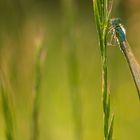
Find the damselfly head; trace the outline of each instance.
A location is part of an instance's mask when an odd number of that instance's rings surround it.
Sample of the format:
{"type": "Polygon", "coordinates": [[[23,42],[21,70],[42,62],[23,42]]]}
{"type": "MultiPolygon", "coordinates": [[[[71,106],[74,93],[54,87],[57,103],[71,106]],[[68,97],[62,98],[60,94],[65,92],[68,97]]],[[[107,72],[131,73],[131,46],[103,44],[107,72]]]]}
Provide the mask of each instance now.
{"type": "Polygon", "coordinates": [[[119,18],[114,18],[110,20],[110,24],[115,27],[116,26],[120,24],[121,24],[121,19],[119,18]]]}

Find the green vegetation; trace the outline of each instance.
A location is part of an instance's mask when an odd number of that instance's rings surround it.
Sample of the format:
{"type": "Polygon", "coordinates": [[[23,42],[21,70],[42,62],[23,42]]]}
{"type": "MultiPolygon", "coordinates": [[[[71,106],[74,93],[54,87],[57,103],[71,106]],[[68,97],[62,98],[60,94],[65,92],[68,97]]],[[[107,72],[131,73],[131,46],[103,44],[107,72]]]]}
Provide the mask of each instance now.
{"type": "Polygon", "coordinates": [[[36,46],[38,47],[36,53],[35,72],[35,78],[34,89],[33,93],[34,91],[34,97],[33,108],[32,121],[33,119],[32,130],[32,140],[38,140],[39,138],[39,121],[40,111],[40,107],[41,91],[40,93],[41,85],[42,78],[41,73],[41,56],[43,48],[42,46],[36,46]]]}
{"type": "Polygon", "coordinates": [[[7,86],[3,83],[3,79],[1,79],[0,91],[2,98],[2,105],[4,118],[5,126],[5,130],[6,140],[14,140],[14,132],[15,126],[14,124],[15,122],[13,118],[13,109],[12,109],[13,107],[11,103],[11,100],[10,95],[8,91],[5,86],[7,86]]]}
{"type": "Polygon", "coordinates": [[[64,14],[64,34],[65,38],[64,38],[67,44],[68,50],[67,56],[68,72],[69,78],[68,76],[69,81],[69,85],[70,97],[69,95],[71,102],[72,109],[72,113],[74,124],[74,128],[75,138],[73,139],[78,140],[82,140],[82,109],[81,98],[79,88],[79,82],[78,84],[79,77],[77,57],[76,54],[77,50],[77,46],[75,38],[75,33],[74,28],[75,24],[76,12],[76,2],[75,4],[74,0],[67,0],[69,1],[62,0],[62,4],[64,8],[65,13],[64,14]],[[65,35],[66,33],[66,37],[65,35]]]}
{"type": "MultiPolygon", "coordinates": [[[[107,38],[109,15],[108,0],[94,0],[94,2],[82,0],[41,0],[37,1],[27,0],[0,0],[0,30],[1,28],[0,37],[0,140],[104,140],[110,140],[113,138],[117,140],[139,140],[140,136],[139,132],[140,128],[139,117],[140,119],[139,103],[127,63],[125,60],[118,47],[107,47],[107,38]],[[115,121],[111,111],[115,112],[115,121]],[[93,3],[94,5],[94,13],[93,10],[93,3]]],[[[139,13],[138,1],[134,0],[133,3],[119,0],[114,3],[113,11],[113,15],[117,15],[122,19],[127,31],[127,36],[132,47],[135,56],[139,59],[139,35],[134,37],[135,33],[139,34],[140,30],[139,13]],[[131,10],[132,15],[129,14],[131,10]]]]}
{"type": "Polygon", "coordinates": [[[107,77],[108,79],[107,61],[107,37],[109,25],[110,17],[110,12],[111,12],[109,8],[110,8],[109,2],[111,2],[108,0],[94,0],[93,3],[94,12],[96,21],[97,29],[99,37],[99,42],[101,51],[102,67],[102,98],[103,106],[104,124],[104,139],[107,140],[112,140],[113,127],[114,115],[112,116],[111,121],[109,121],[110,117],[110,94],[108,90],[108,82],[107,77]]]}

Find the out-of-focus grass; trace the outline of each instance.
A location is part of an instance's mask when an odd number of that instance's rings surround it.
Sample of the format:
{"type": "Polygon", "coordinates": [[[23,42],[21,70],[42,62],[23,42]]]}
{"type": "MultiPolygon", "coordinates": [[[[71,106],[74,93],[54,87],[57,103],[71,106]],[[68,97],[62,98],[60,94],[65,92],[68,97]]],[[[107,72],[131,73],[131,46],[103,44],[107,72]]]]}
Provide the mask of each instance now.
{"type": "MultiPolygon", "coordinates": [[[[34,34],[34,28],[28,28],[33,27],[36,22],[32,22],[36,15],[42,19],[43,18],[46,30],[45,43],[43,44],[47,49],[47,56],[44,69],[42,69],[43,73],[43,77],[41,93],[42,94],[41,103],[40,126],[40,140],[74,140],[74,121],[71,113],[72,109],[69,96],[69,82],[67,70],[68,69],[67,56],[68,48],[63,46],[62,43],[63,38],[62,33],[63,28],[62,21],[62,13],[60,4],[57,0],[55,4],[49,0],[45,2],[41,1],[38,3],[31,2],[25,9],[23,8],[28,16],[27,20],[23,20],[24,27],[20,30],[18,30],[20,34],[20,43],[18,42],[17,37],[11,38],[12,35],[6,32],[4,28],[2,29],[3,33],[1,36],[1,49],[4,48],[5,52],[4,58],[8,57],[8,62],[3,63],[8,65],[7,70],[8,75],[12,75],[10,81],[14,89],[14,93],[16,112],[16,117],[17,123],[16,134],[17,140],[25,140],[30,138],[31,134],[30,128],[33,97],[32,92],[33,78],[34,50],[35,48],[33,44],[32,37],[34,34]],[[10,68],[13,66],[14,76],[10,68]],[[2,44],[8,41],[10,45],[2,44]],[[29,9],[31,4],[34,10],[29,9]],[[10,43],[10,38],[14,42],[10,43]],[[24,33],[20,31],[24,31],[24,33]]],[[[77,1],[77,5],[78,15],[76,20],[75,33],[75,38],[77,46],[77,50],[76,54],[79,70],[79,89],[81,93],[83,111],[82,115],[83,123],[83,139],[88,140],[95,139],[99,140],[103,139],[102,128],[102,107],[100,99],[101,85],[100,53],[97,42],[97,38],[94,24],[93,23],[92,1],[77,1]]],[[[108,49],[109,77],[109,84],[111,88],[113,109],[116,115],[114,134],[115,138],[121,140],[127,139],[128,140],[139,139],[140,136],[139,131],[140,127],[139,122],[140,115],[138,107],[139,103],[134,85],[132,81],[130,73],[126,63],[119,49],[120,48],[113,47],[108,49]]],[[[0,110],[0,139],[5,140],[4,131],[4,126],[2,110],[0,110]]],[[[135,29],[133,31],[132,25],[126,22],[129,38],[133,38],[135,29]]],[[[135,44],[134,39],[132,41],[133,45],[131,45],[136,53],[139,54],[139,46],[135,44]]],[[[138,54],[136,58],[140,58],[138,54]]],[[[27,2],[26,0],[23,6],[27,2]]],[[[136,42],[140,42],[137,39],[136,42]]],[[[134,22],[133,27],[135,27],[134,22]]]]}

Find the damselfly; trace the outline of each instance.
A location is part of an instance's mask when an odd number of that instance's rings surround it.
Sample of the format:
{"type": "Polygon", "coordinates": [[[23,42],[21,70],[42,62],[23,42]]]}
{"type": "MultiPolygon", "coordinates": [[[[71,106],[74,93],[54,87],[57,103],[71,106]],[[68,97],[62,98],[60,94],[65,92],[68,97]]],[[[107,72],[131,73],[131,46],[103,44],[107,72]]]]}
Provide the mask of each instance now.
{"type": "Polygon", "coordinates": [[[140,66],[135,58],[133,53],[130,47],[126,38],[126,34],[125,29],[121,23],[121,21],[119,18],[115,18],[110,20],[111,28],[110,30],[112,31],[112,37],[111,41],[113,38],[114,42],[118,42],[121,50],[122,50],[123,53],[127,61],[131,72],[136,86],[139,98],[140,100],[140,66]]]}

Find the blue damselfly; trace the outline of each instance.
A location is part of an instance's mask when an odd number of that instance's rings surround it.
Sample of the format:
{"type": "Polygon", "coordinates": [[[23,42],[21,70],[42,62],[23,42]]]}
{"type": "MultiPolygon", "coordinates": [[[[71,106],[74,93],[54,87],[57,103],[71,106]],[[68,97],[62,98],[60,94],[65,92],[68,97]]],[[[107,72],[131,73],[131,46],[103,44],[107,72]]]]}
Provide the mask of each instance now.
{"type": "Polygon", "coordinates": [[[112,36],[111,39],[112,37],[111,41],[113,39],[115,43],[117,42],[119,44],[120,48],[122,51],[127,61],[132,75],[136,86],[139,98],[140,100],[140,66],[137,61],[132,51],[126,38],[126,33],[125,29],[121,23],[121,20],[118,18],[113,18],[115,19],[111,19],[110,22],[111,26],[110,31],[112,32],[112,36]]]}

